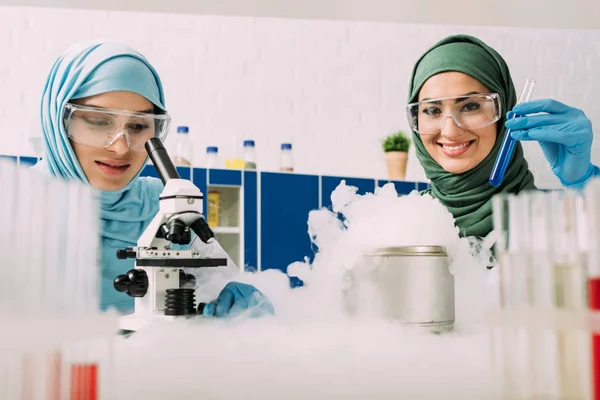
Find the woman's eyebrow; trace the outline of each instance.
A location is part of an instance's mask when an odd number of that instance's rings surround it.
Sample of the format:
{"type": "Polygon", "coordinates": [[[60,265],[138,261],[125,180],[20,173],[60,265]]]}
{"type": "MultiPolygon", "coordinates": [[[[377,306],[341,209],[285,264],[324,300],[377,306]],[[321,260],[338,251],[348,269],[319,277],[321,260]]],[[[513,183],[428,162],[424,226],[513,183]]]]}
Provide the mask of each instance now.
{"type": "MultiPolygon", "coordinates": [[[[460,96],[461,97],[468,96],[476,94],[480,94],[480,93],[476,91],[472,91],[472,92],[467,93],[460,96]]],[[[454,102],[458,103],[465,100],[466,99],[456,99],[456,101],[454,102]]]]}
{"type": "Polygon", "coordinates": [[[153,107],[138,111],[128,110],[124,110],[114,109],[107,107],[96,105],[92,104],[94,103],[91,103],[87,104],[83,104],[86,106],[101,109],[113,111],[133,112],[153,114],[154,112],[154,107],[153,107]]]}
{"type": "MultiPolygon", "coordinates": [[[[471,95],[476,94],[482,94],[476,91],[473,91],[471,92],[456,96],[454,97],[462,97],[471,95]]],[[[430,98],[425,98],[421,100],[419,101],[428,101],[432,99],[430,98]]],[[[432,103],[438,104],[442,103],[438,101],[433,101],[432,103]]],[[[463,101],[459,99],[455,99],[457,103],[461,101],[463,101]]]]}

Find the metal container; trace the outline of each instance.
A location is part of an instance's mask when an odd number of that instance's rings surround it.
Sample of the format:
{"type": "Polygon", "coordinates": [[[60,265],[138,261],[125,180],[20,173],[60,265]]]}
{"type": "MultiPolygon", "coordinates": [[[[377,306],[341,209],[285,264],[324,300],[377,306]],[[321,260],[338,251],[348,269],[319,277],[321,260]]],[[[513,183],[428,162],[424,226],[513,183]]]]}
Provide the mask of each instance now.
{"type": "Polygon", "coordinates": [[[366,253],[349,273],[350,282],[346,294],[346,304],[350,315],[380,317],[391,319],[410,325],[426,328],[435,332],[451,331],[454,327],[455,313],[454,278],[449,271],[450,261],[444,248],[437,246],[406,246],[382,248],[366,253]]]}

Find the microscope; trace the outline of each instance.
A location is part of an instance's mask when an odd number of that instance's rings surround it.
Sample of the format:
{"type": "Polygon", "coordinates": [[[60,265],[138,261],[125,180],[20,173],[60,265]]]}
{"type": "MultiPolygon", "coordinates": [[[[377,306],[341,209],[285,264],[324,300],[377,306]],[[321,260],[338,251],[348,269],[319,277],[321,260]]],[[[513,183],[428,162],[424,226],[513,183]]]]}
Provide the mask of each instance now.
{"type": "Polygon", "coordinates": [[[137,247],[130,247],[117,251],[117,258],[122,259],[135,258],[135,267],[125,274],[116,277],[113,285],[117,291],[125,293],[134,298],[134,313],[120,317],[120,330],[133,332],[154,319],[172,319],[202,314],[203,303],[196,308],[194,289],[196,281],[194,275],[184,272],[183,268],[198,268],[227,266],[227,258],[211,258],[201,257],[199,251],[191,249],[181,250],[174,249],[172,245],[190,245],[192,231],[200,240],[208,244],[215,240],[214,235],[203,215],[203,194],[191,181],[180,178],[178,173],[161,141],[157,138],[151,138],[145,145],[146,150],[164,184],[164,188],[159,198],[160,204],[158,212],[137,242],[137,247]]]}

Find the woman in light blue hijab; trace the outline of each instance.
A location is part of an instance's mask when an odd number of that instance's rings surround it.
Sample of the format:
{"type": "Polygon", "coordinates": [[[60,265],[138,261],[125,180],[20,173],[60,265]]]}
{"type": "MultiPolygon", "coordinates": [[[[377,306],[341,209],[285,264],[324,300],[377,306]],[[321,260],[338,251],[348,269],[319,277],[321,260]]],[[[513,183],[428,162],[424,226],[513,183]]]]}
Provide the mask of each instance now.
{"type": "MultiPolygon", "coordinates": [[[[142,54],[122,44],[97,42],[76,44],[55,60],[46,82],[41,103],[41,115],[45,152],[43,159],[35,168],[56,177],[80,181],[96,189],[100,198],[102,273],[101,308],[114,307],[121,311],[130,311],[133,307],[133,299],[113,288],[113,279],[134,267],[134,260],[117,260],[116,251],[135,244],[159,209],[159,196],[164,186],[159,179],[139,176],[147,161],[144,144],[150,137],[157,137],[164,141],[168,132],[169,122],[161,80],[157,72],[142,54]]],[[[230,281],[223,289],[217,299],[204,308],[204,315],[222,317],[234,314],[246,308],[257,306],[272,314],[273,308],[269,301],[253,286],[230,281]]]]}

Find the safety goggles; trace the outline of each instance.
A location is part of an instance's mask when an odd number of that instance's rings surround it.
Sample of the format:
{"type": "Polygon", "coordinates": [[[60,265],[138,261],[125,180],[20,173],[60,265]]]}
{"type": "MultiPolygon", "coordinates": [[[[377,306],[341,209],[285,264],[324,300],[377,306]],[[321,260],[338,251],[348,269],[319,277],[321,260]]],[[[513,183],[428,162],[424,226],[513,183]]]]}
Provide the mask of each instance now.
{"type": "Polygon", "coordinates": [[[476,94],[434,99],[430,99],[413,103],[407,104],[407,115],[410,126],[412,130],[422,135],[436,134],[441,132],[448,118],[452,118],[458,127],[467,130],[474,130],[482,128],[492,124],[499,120],[502,112],[499,94],[495,93],[489,94],[476,94]]]}
{"type": "Polygon", "coordinates": [[[98,148],[105,148],[114,144],[122,136],[132,151],[145,151],[144,145],[149,138],[158,137],[163,143],[166,138],[170,123],[170,117],[166,114],[157,114],[116,110],[85,106],[68,103],[65,108],[63,121],[68,137],[75,142],[81,144],[98,148]]]}

